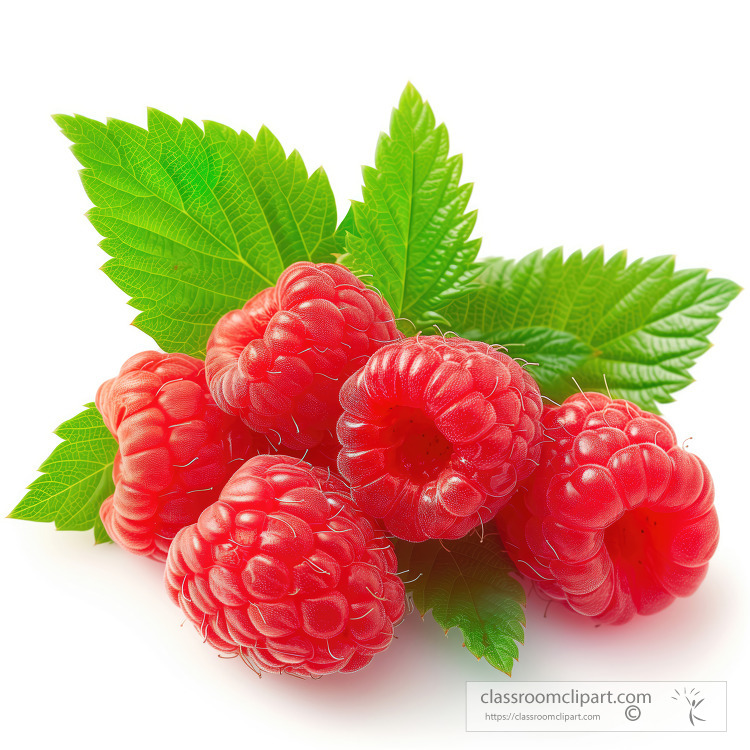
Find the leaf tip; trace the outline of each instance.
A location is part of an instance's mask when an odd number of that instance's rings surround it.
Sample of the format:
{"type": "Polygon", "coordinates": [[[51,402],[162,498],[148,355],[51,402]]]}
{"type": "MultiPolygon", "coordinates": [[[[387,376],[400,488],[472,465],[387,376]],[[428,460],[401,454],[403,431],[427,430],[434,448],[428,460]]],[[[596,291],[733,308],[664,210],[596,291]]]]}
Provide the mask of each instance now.
{"type": "Polygon", "coordinates": [[[76,115],[57,114],[51,114],[51,118],[59,128],[64,136],[73,141],[75,140],[75,135],[76,115]]]}
{"type": "Polygon", "coordinates": [[[422,97],[416,87],[411,81],[407,81],[406,85],[402,94],[402,99],[408,99],[413,100],[417,99],[421,101],[422,97]]]}

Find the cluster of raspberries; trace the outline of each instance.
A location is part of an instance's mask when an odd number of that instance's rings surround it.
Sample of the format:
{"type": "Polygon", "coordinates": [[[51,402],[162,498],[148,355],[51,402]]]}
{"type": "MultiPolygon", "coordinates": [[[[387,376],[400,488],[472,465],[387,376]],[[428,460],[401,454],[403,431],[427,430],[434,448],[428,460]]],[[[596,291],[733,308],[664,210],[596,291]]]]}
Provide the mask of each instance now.
{"type": "Polygon", "coordinates": [[[537,383],[517,362],[495,347],[457,337],[400,335],[386,301],[340,264],[295,263],[276,283],[218,321],[209,339],[205,362],[187,355],[145,352],[128,359],[117,377],[101,385],[95,403],[119,445],[113,472],[116,492],[101,505],[101,518],[111,538],[128,551],[166,562],[165,583],[170,596],[213,648],[239,657],[255,670],[315,677],[360,669],[390,644],[406,600],[390,536],[406,540],[457,539],[494,520],[507,550],[522,572],[546,593],[585,615],[616,623],[659,610],[676,597],[691,594],[702,580],[719,536],[710,475],[700,460],[678,447],[668,423],[628,402],[591,393],[574,396],[557,408],[544,408],[537,383]]]}

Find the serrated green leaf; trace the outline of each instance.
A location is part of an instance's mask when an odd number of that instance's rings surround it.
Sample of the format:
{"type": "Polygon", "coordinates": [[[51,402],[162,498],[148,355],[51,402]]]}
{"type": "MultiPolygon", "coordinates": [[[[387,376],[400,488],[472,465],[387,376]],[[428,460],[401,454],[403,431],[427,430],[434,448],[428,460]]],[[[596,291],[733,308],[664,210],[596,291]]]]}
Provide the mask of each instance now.
{"type": "Polygon", "coordinates": [[[382,292],[397,316],[410,318],[418,328],[445,321],[440,311],[451,300],[466,292],[476,271],[474,263],[481,241],[469,239],[476,221],[476,212],[466,212],[473,185],[460,183],[462,160],[461,155],[449,157],[448,131],[443,124],[437,125],[432,111],[413,86],[408,85],[392,115],[389,135],[381,134],[375,153],[375,167],[363,168],[363,201],[352,201],[352,220],[345,223],[347,255],[342,260],[357,272],[371,275],[373,284],[382,292]]]}
{"type": "Polygon", "coordinates": [[[542,378],[545,394],[560,401],[577,390],[573,377],[584,390],[603,391],[607,385],[614,396],[628,399],[648,410],[657,411],[657,404],[673,401],[672,394],[692,381],[687,370],[710,345],[707,338],[720,320],[719,314],[741,290],[735,283],[722,279],[709,279],[705,269],[675,271],[672,255],[628,263],[624,250],[606,261],[601,247],[585,255],[578,250],[565,261],[560,247],[545,255],[539,250],[516,262],[503,259],[486,259],[479,277],[480,287],[462,299],[452,302],[445,312],[456,332],[503,345],[502,335],[511,336],[513,330],[541,327],[572,336],[569,362],[558,359],[542,378]],[[582,359],[583,346],[590,350],[582,359]]]}
{"type": "Polygon", "coordinates": [[[514,660],[519,659],[518,644],[524,641],[526,593],[520,583],[510,575],[516,571],[496,534],[481,536],[473,533],[455,542],[433,540],[417,544],[394,540],[402,577],[407,580],[406,589],[422,617],[431,610],[435,620],[446,632],[456,626],[462,631],[467,649],[478,658],[484,658],[494,667],[510,675],[514,660]]]}
{"type": "Polygon", "coordinates": [[[296,150],[287,157],[279,141],[264,126],[256,139],[214,122],[204,122],[204,129],[186,119],[182,123],[154,109],[148,110],[148,130],[114,119],[104,124],[84,117],[59,115],[53,118],[73,144],[72,150],[84,168],[80,173],[86,191],[95,206],[87,213],[96,230],[106,238],[100,245],[111,257],[102,270],[131,297],[130,304],[141,311],[134,323],[154,338],[163,350],[202,356],[212,327],[221,315],[244,304],[253,295],[274,283],[285,267],[298,260],[331,261],[343,248],[343,239],[337,239],[335,201],[325,172],[320,168],[310,176],[296,150]]]}
{"type": "Polygon", "coordinates": [[[41,522],[54,522],[58,530],[85,530],[93,528],[96,543],[111,541],[104,528],[99,515],[99,509],[103,501],[115,491],[111,472],[118,447],[94,404],[89,403],[85,410],[59,426],[55,434],[63,440],[39,468],[42,475],[33,481],[24,497],[11,513],[9,518],[41,522]]]}

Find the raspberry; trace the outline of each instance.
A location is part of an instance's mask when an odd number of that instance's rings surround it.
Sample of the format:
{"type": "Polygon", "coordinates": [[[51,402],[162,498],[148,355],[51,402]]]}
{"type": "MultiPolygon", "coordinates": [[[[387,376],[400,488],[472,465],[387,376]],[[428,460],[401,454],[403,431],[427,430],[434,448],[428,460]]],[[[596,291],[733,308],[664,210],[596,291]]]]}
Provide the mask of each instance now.
{"type": "Polygon", "coordinates": [[[383,521],[389,533],[414,543],[430,538],[461,538],[473,528],[493,518],[521,480],[530,474],[540,453],[542,400],[536,383],[514,360],[484,343],[437,336],[407,338],[382,348],[342,387],[341,400],[344,411],[338,423],[338,436],[342,446],[338,464],[342,477],[351,484],[353,499],[366,512],[383,521]]]}
{"type": "Polygon", "coordinates": [[[662,417],[643,411],[630,402],[594,393],[572,395],[558,408],[545,409],[542,422],[550,442],[545,442],[539,469],[498,515],[497,526],[508,552],[522,572],[550,597],[564,601],[572,610],[608,623],[624,623],[637,614],[653,614],[665,608],[678,596],[688,596],[695,591],[706,575],[708,563],[717,546],[719,533],[711,475],[701,460],[677,446],[674,431],[662,417]]]}
{"type": "Polygon", "coordinates": [[[395,551],[373,522],[351,504],[347,486],[326,471],[287,456],[259,456],[246,462],[225,486],[218,501],[204,511],[197,523],[180,530],[170,547],[165,578],[168,594],[215,649],[240,655],[245,662],[264,671],[314,676],[359,670],[392,641],[394,625],[403,617],[405,601],[404,585],[396,575],[395,551]]]}
{"type": "Polygon", "coordinates": [[[253,431],[271,436],[275,444],[303,451],[331,438],[340,410],[338,396],[341,385],[380,346],[401,337],[395,326],[393,312],[380,295],[369,289],[342,265],[299,262],[289,267],[280,277],[276,286],[260,292],[239,310],[229,312],[220,319],[208,340],[206,367],[211,392],[221,408],[240,417],[253,431]]]}
{"type": "Polygon", "coordinates": [[[104,383],[98,390],[96,404],[108,428],[119,443],[113,470],[116,492],[101,505],[100,515],[110,537],[129,551],[164,561],[171,540],[180,528],[196,521],[202,510],[216,500],[223,485],[240,462],[257,453],[262,439],[253,436],[238,419],[225,414],[213,402],[206,383],[203,362],[184,354],[166,354],[148,351],[128,358],[117,377],[104,383]]]}

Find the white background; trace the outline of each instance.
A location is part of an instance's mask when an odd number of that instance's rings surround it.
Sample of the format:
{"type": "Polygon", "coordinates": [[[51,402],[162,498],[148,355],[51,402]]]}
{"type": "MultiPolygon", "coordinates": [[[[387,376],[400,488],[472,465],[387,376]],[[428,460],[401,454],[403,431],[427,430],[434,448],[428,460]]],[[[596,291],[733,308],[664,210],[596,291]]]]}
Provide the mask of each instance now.
{"type": "MultiPolygon", "coordinates": [[[[14,5],[3,13],[2,72],[2,342],[2,517],[14,506],[57,441],[50,431],[92,399],[99,383],[115,374],[124,358],[152,345],[130,322],[135,314],[120,291],[97,268],[106,260],[84,215],[89,205],[76,174],[78,166],[49,115],[60,112],[145,123],[145,106],[155,106],[177,117],[213,119],[254,133],[265,122],[288,148],[298,147],[310,169],[325,164],[343,216],[349,197],[359,197],[360,164],[371,163],[376,139],[407,80],[411,80],[449,126],[453,153],[463,152],[485,254],[517,256],[540,247],[628,249],[632,258],[675,253],[679,268],[699,266],[748,285],[749,195],[748,18],[744,2],[517,2],[238,3],[70,2],[14,5]]],[[[159,565],[92,542],[92,536],[3,518],[0,522],[2,592],[0,733],[6,747],[236,747],[365,748],[406,747],[418,741],[435,748],[601,744],[602,735],[465,735],[464,681],[503,678],[462,649],[460,632],[444,635],[430,618],[408,617],[392,647],[363,672],[312,682],[269,676],[259,680],[239,662],[217,659],[163,593],[159,565]]],[[[694,437],[690,447],[708,463],[715,477],[723,538],[707,579],[696,596],[621,628],[597,627],[557,607],[545,608],[535,595],[529,600],[527,638],[513,675],[520,680],[729,680],[729,732],[710,741],[735,748],[746,724],[748,656],[748,417],[746,396],[750,297],[746,293],[733,303],[712,339],[715,346],[692,371],[697,381],[664,410],[681,437],[694,437]]],[[[605,735],[616,748],[632,741],[627,735],[605,735]]],[[[704,741],[682,734],[676,740],[691,748],[704,741]]],[[[639,735],[646,747],[665,737],[639,735]]]]}

